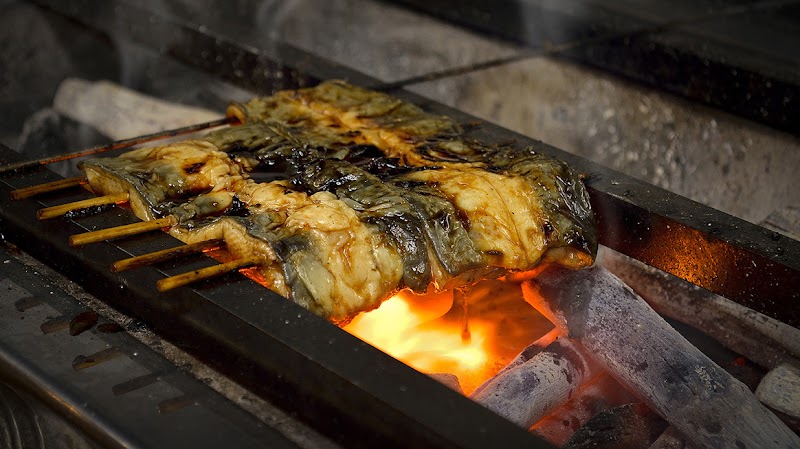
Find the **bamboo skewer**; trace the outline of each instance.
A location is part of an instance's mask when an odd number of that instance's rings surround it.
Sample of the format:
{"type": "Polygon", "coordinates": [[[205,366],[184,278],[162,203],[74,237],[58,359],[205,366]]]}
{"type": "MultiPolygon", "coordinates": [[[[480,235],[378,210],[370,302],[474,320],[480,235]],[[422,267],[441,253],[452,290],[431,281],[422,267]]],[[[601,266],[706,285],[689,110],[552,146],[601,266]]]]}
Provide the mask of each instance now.
{"type": "Polygon", "coordinates": [[[252,266],[258,264],[259,259],[254,257],[250,257],[226,263],[184,273],[174,276],[159,280],[156,284],[158,290],[163,292],[195,282],[208,279],[240,269],[252,266]]]}
{"type": "Polygon", "coordinates": [[[20,200],[29,198],[40,194],[52,192],[83,184],[87,182],[86,178],[80,175],[79,177],[69,178],[13,190],[10,194],[12,200],[20,200]]]}
{"type": "Polygon", "coordinates": [[[130,147],[139,144],[162,139],[188,134],[209,128],[238,123],[238,119],[234,117],[226,117],[224,118],[179,128],[167,130],[145,135],[117,141],[83,150],[39,159],[19,162],[10,164],[0,167],[0,174],[12,171],[26,169],[48,164],[72,159],[130,147]]]}
{"type": "Polygon", "coordinates": [[[118,194],[112,194],[64,204],[45,208],[38,210],[36,215],[39,220],[44,220],[62,216],[69,212],[84,209],[91,207],[115,204],[124,203],[128,201],[129,197],[128,193],[120,193],[118,194]]]}
{"type": "Polygon", "coordinates": [[[69,244],[74,247],[77,247],[106,240],[125,237],[172,226],[176,223],[176,219],[172,216],[166,217],[150,221],[141,222],[73,235],[69,239],[69,244]]]}
{"type": "Polygon", "coordinates": [[[217,248],[223,246],[225,242],[221,239],[213,239],[211,240],[180,246],[125,259],[114,262],[111,266],[111,272],[118,272],[150,265],[160,262],[171,260],[181,257],[199,253],[209,249],[217,248]]]}

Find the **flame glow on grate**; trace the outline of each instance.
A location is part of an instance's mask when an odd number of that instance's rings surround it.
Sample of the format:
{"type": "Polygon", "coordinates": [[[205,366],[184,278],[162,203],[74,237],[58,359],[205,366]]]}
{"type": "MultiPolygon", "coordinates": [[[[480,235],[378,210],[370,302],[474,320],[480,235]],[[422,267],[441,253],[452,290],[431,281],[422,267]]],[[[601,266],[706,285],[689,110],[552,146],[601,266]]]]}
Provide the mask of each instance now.
{"type": "MultiPolygon", "coordinates": [[[[494,375],[529,345],[552,329],[554,325],[523,300],[519,282],[527,277],[521,276],[518,281],[485,280],[474,285],[466,297],[470,337],[467,341],[462,338],[465,313],[463,304],[454,304],[452,291],[419,295],[404,290],[383,302],[379,308],[359,315],[343,327],[344,330],[419,371],[428,374],[450,374],[457,377],[463,394],[469,395],[479,386],[494,375]]],[[[241,269],[242,274],[265,286],[269,285],[257,268],[241,269]]],[[[230,257],[225,250],[213,250],[206,253],[220,262],[229,262],[230,257]]]]}
{"type": "Polygon", "coordinates": [[[464,393],[468,395],[482,383],[495,374],[524,348],[553,327],[523,300],[518,284],[484,280],[473,288],[468,299],[470,339],[462,339],[464,312],[461,304],[454,305],[452,292],[418,295],[403,291],[388,299],[377,309],[358,316],[343,329],[421,372],[431,374],[452,374],[457,376],[464,393]]]}

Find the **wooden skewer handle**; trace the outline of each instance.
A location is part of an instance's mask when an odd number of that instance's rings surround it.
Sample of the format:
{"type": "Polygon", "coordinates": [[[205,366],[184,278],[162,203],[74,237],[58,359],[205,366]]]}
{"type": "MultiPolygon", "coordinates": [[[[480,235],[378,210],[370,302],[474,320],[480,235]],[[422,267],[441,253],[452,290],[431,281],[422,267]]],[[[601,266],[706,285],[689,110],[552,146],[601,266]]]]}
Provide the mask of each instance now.
{"type": "Polygon", "coordinates": [[[106,240],[120,238],[172,226],[176,223],[176,218],[169,216],[159,219],[115,227],[70,236],[69,243],[72,247],[77,247],[106,240]]]}
{"type": "Polygon", "coordinates": [[[13,190],[10,194],[12,200],[20,200],[29,198],[40,194],[52,192],[83,184],[87,182],[86,178],[80,175],[79,177],[69,178],[51,182],[13,190]]]}
{"type": "Polygon", "coordinates": [[[174,259],[181,257],[199,253],[209,249],[220,247],[224,244],[224,240],[220,239],[211,240],[180,246],[125,259],[114,262],[111,266],[111,272],[118,272],[150,265],[157,263],[174,259]]]}
{"type": "Polygon", "coordinates": [[[163,292],[198,281],[207,279],[231,272],[238,269],[249,267],[255,265],[259,262],[257,258],[247,258],[238,260],[197,270],[159,280],[156,285],[158,290],[163,292]]]}
{"type": "Polygon", "coordinates": [[[92,198],[80,201],[44,208],[37,211],[37,218],[41,220],[50,219],[62,216],[71,211],[79,210],[91,207],[107,205],[127,202],[130,199],[128,193],[115,194],[92,198]]]}

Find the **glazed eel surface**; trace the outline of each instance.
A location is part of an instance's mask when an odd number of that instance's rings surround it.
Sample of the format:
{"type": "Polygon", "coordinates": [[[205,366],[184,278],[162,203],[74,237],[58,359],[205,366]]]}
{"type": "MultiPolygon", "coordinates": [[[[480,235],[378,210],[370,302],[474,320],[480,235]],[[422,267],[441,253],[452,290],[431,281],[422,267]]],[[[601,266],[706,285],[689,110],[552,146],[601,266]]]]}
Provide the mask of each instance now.
{"type": "Polygon", "coordinates": [[[401,288],[421,292],[467,284],[479,279],[532,269],[544,261],[577,269],[592,264],[597,247],[593,217],[587,194],[577,174],[564,163],[529,150],[521,151],[464,139],[459,125],[447,117],[433,115],[385,94],[369,91],[335,80],[310,88],[281,92],[230,106],[227,114],[238,117],[243,124],[207,134],[202,138],[156,147],[133,150],[118,157],[88,160],[81,165],[96,194],[128,192],[132,211],[144,221],[171,215],[179,221],[169,232],[186,243],[223,238],[232,257],[256,257],[266,286],[316,313],[337,322],[345,321],[361,311],[370,310],[401,288]]]}

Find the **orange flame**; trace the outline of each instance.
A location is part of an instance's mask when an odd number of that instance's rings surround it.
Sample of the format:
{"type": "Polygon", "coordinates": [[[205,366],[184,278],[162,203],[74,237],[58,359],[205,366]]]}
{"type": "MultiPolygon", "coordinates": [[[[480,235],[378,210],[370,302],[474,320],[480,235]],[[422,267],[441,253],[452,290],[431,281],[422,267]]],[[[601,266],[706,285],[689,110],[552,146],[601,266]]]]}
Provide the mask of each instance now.
{"type": "Polygon", "coordinates": [[[483,281],[474,287],[467,298],[471,339],[464,341],[462,337],[464,313],[461,304],[454,305],[452,292],[423,295],[401,292],[386,301],[377,309],[360,315],[344,327],[345,330],[421,372],[432,374],[454,374],[458,379],[464,394],[469,394],[497,372],[524,348],[553,327],[522,299],[518,284],[495,281],[483,281]]]}
{"type": "MultiPolygon", "coordinates": [[[[526,347],[551,330],[554,325],[523,300],[520,282],[533,276],[534,271],[509,277],[514,281],[486,280],[475,284],[466,297],[466,312],[463,304],[454,304],[452,291],[420,295],[402,291],[383,302],[379,308],[359,315],[343,327],[344,330],[423,373],[430,374],[450,374],[456,376],[463,394],[468,395],[506,365],[526,347]],[[466,340],[462,338],[465,316],[468,316],[470,338],[466,340]]],[[[270,287],[257,267],[239,270],[242,274],[265,287],[270,287]]],[[[224,248],[205,251],[208,255],[223,263],[234,259],[224,248]]]]}

